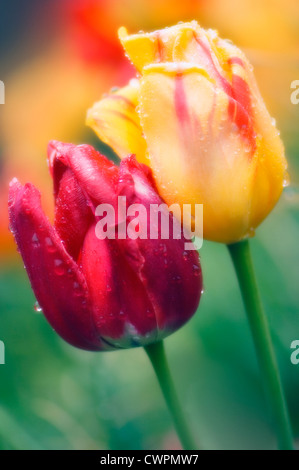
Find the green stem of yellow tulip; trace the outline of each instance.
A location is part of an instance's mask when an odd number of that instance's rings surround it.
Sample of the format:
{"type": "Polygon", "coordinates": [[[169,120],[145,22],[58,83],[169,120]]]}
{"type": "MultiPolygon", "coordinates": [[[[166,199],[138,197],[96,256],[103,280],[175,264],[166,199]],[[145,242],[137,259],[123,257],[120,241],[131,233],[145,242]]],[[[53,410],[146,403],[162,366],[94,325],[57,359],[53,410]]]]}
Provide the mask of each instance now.
{"type": "Polygon", "coordinates": [[[259,291],[252,261],[249,241],[245,240],[228,246],[229,251],[234,265],[248,318],[254,342],[260,368],[264,381],[265,389],[272,413],[272,418],[275,426],[279,449],[282,450],[294,450],[291,425],[277,362],[271,337],[268,321],[263,309],[259,291]]]}
{"type": "Polygon", "coordinates": [[[163,341],[161,341],[145,347],[145,350],[151,362],[159,383],[166,402],[173,419],[176,430],[184,450],[193,450],[197,449],[196,445],[193,440],[193,438],[188,426],[176,393],[173,381],[168,364],[165,352],[163,341]]]}

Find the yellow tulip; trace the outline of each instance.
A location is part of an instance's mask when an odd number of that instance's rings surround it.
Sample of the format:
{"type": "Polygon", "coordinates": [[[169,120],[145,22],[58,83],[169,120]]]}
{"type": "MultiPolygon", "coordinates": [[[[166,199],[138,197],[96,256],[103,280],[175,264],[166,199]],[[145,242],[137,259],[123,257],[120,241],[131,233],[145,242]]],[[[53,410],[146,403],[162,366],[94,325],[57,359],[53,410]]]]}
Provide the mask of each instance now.
{"type": "Polygon", "coordinates": [[[119,30],[119,37],[128,56],[137,69],[139,79],[132,80],[127,87],[107,95],[88,112],[87,123],[95,130],[99,137],[114,148],[121,158],[130,153],[135,153],[138,160],[151,166],[160,194],[168,204],[203,204],[204,223],[203,230],[205,239],[226,243],[232,243],[254,235],[254,230],[275,206],[287,181],[287,164],[284,154],[284,148],[274,121],[269,115],[255,81],[252,67],[242,52],[229,41],[220,39],[215,31],[202,29],[196,22],[192,21],[154,32],[128,35],[124,27],[119,30]]]}

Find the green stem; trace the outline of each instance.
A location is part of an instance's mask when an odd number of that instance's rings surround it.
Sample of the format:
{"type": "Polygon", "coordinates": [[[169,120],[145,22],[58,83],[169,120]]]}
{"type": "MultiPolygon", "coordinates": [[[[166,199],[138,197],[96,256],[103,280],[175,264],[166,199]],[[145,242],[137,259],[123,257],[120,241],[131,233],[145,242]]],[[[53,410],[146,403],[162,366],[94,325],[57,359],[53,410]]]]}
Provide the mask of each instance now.
{"type": "Polygon", "coordinates": [[[185,450],[195,450],[197,447],[193,440],[193,438],[189,429],[181,407],[176,393],[172,377],[171,375],[166,357],[163,341],[154,343],[144,348],[152,364],[166,402],[173,419],[176,430],[182,445],[185,450]]]}
{"type": "Polygon", "coordinates": [[[249,241],[245,240],[228,246],[229,251],[234,265],[248,318],[262,375],[263,376],[265,389],[272,413],[273,420],[275,425],[279,449],[284,450],[290,450],[294,449],[292,435],[292,431],[286,401],[284,394],[269,327],[268,321],[263,309],[251,256],[249,241]]]}

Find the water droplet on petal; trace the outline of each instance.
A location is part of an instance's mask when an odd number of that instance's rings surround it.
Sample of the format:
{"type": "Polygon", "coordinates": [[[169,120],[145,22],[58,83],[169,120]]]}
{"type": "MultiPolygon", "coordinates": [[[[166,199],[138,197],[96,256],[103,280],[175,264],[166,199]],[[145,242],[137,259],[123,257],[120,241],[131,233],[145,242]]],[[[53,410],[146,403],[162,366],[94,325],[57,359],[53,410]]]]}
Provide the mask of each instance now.
{"type": "Polygon", "coordinates": [[[198,277],[200,274],[200,269],[198,265],[194,264],[193,267],[193,272],[194,276],[198,277]]]}
{"type": "Polygon", "coordinates": [[[181,284],[182,283],[182,279],[181,276],[178,275],[173,277],[173,281],[177,284],[181,284]]]}
{"type": "Polygon", "coordinates": [[[149,319],[152,319],[154,316],[153,310],[152,312],[150,309],[147,309],[146,313],[146,317],[149,319]]]}
{"type": "Polygon", "coordinates": [[[249,153],[250,152],[252,148],[249,142],[247,142],[244,147],[245,153],[249,153]]]}
{"type": "Polygon", "coordinates": [[[289,172],[285,172],[283,182],[283,187],[288,187],[290,184],[290,177],[288,173],[289,172]]]}
{"type": "Polygon", "coordinates": [[[40,246],[40,243],[38,237],[36,233],[34,233],[32,237],[32,243],[34,248],[36,248],[40,246]]]}
{"type": "Polygon", "coordinates": [[[37,301],[36,301],[34,305],[34,310],[37,314],[38,313],[42,312],[42,309],[37,301]]]}
{"type": "Polygon", "coordinates": [[[251,238],[255,236],[255,229],[252,227],[250,227],[247,233],[246,237],[247,237],[251,238]]]}
{"type": "Polygon", "coordinates": [[[63,275],[65,273],[65,269],[64,266],[63,261],[59,259],[55,259],[54,262],[54,270],[57,275],[63,275]]]}
{"type": "Polygon", "coordinates": [[[233,123],[232,124],[231,129],[233,133],[237,133],[238,132],[238,128],[237,124],[233,123]]]}
{"type": "Polygon", "coordinates": [[[46,250],[47,248],[48,252],[54,252],[56,249],[53,243],[53,242],[50,237],[46,237],[45,240],[46,250]]]}

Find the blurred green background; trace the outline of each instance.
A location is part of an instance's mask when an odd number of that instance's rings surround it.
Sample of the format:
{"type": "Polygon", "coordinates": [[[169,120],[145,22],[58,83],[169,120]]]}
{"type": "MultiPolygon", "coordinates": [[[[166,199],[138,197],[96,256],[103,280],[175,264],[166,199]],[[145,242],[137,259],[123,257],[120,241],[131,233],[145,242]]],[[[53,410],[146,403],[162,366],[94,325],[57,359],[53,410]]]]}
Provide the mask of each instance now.
{"type": "MultiPolygon", "coordinates": [[[[123,23],[137,29],[153,28],[180,20],[196,18],[205,26],[215,27],[248,50],[255,66],[258,80],[270,110],[277,119],[286,146],[292,184],[285,191],[276,209],[261,226],[252,242],[253,257],[265,307],[270,321],[291,415],[295,436],[299,438],[299,366],[290,364],[291,342],[299,338],[299,161],[299,139],[298,135],[299,107],[290,104],[290,81],[299,78],[298,33],[299,13],[294,2],[242,1],[243,6],[224,26],[221,13],[223,7],[232,8],[233,2],[229,1],[196,2],[165,2],[163,10],[154,2],[132,0],[124,2],[87,1],[69,2],[28,1],[22,6],[14,0],[4,2],[1,20],[0,77],[6,84],[6,104],[0,107],[1,190],[0,259],[0,338],[5,344],[5,365],[0,365],[0,449],[163,449],[180,448],[172,422],[145,352],[141,349],[107,353],[90,353],[77,350],[63,342],[51,329],[42,314],[34,311],[35,301],[27,276],[7,228],[7,186],[10,176],[17,175],[22,181],[30,179],[43,189],[45,206],[51,211],[51,181],[47,174],[45,152],[47,139],[56,138],[78,142],[85,141],[107,151],[84,126],[84,111],[107,87],[124,84],[131,72],[116,44],[116,28],[123,23]],[[94,7],[107,22],[107,31],[89,21],[94,15],[94,7]],[[258,10],[260,20],[253,35],[250,25],[258,10]],[[273,30],[280,32],[280,42],[272,36],[273,30]],[[52,74],[50,81],[44,82],[50,69],[52,74]],[[125,11],[121,3],[129,4],[125,11]],[[81,7],[72,9],[71,3],[81,7]]],[[[225,246],[204,242],[201,253],[205,290],[198,312],[185,327],[167,339],[165,344],[177,389],[192,429],[203,449],[251,449],[276,448],[249,329],[231,262],[225,246]]]]}

